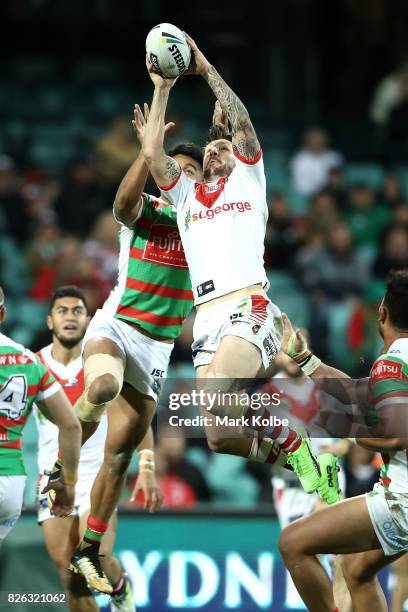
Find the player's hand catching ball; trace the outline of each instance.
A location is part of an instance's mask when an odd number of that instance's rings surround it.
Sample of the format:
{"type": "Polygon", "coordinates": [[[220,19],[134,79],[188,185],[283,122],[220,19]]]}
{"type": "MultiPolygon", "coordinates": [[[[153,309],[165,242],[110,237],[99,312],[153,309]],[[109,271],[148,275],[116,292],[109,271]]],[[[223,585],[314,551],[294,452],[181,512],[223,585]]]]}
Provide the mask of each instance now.
{"type": "Polygon", "coordinates": [[[166,78],[160,75],[155,69],[153,65],[149,60],[148,56],[146,54],[146,66],[150,77],[155,87],[159,89],[171,89],[177,80],[178,77],[174,78],[166,78]]]}
{"type": "Polygon", "coordinates": [[[191,57],[190,66],[184,74],[188,75],[188,74],[204,76],[209,70],[211,66],[210,62],[206,58],[203,53],[199,50],[196,44],[193,39],[184,32],[187,42],[191,49],[191,57]]]}
{"type": "Polygon", "coordinates": [[[75,490],[75,486],[66,484],[60,479],[50,479],[47,485],[42,491],[43,494],[47,494],[50,511],[53,516],[60,517],[68,516],[74,510],[75,490]]]}
{"type": "MultiPolygon", "coordinates": [[[[132,120],[133,128],[140,145],[142,146],[143,142],[146,124],[149,116],[149,107],[147,103],[144,103],[144,113],[141,109],[140,106],[136,104],[134,108],[134,120],[132,120]]],[[[164,128],[165,134],[175,126],[175,122],[168,122],[164,128]]]]}
{"type": "Polygon", "coordinates": [[[163,502],[163,496],[156,479],[155,473],[152,471],[141,471],[138,475],[130,500],[130,501],[134,502],[141,491],[144,493],[144,508],[148,510],[152,513],[159,509],[163,502]]]}

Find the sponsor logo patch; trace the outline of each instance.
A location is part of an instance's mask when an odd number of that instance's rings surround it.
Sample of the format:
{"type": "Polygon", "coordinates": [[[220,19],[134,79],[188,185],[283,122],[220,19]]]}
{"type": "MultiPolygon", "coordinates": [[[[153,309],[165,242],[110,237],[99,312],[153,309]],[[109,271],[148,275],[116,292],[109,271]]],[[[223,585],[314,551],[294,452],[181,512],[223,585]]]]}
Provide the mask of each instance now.
{"type": "Polygon", "coordinates": [[[211,292],[215,290],[214,282],[213,280],[209,280],[197,286],[197,293],[199,297],[206,295],[211,292]]]}
{"type": "Polygon", "coordinates": [[[405,377],[402,371],[403,365],[400,363],[390,360],[385,359],[381,359],[375,363],[371,371],[371,377],[372,381],[380,380],[390,378],[405,378],[405,377]]]}
{"type": "Polygon", "coordinates": [[[151,228],[149,236],[143,254],[143,260],[149,261],[172,267],[187,269],[187,264],[179,233],[173,226],[154,224],[151,228]]]}
{"type": "Polygon", "coordinates": [[[202,210],[198,213],[194,213],[191,217],[193,223],[202,221],[207,220],[211,220],[215,217],[221,214],[226,213],[232,212],[237,213],[244,213],[252,210],[252,205],[248,202],[232,202],[218,205],[212,208],[208,208],[207,210],[202,210]]]}

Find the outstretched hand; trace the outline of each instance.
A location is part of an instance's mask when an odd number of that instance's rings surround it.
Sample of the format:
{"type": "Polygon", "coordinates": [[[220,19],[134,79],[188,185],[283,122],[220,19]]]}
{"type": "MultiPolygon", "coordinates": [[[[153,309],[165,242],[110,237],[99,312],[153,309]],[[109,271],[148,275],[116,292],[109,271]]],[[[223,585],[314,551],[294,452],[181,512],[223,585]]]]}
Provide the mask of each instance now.
{"type": "Polygon", "coordinates": [[[166,89],[170,90],[176,82],[178,77],[174,78],[166,78],[159,74],[156,69],[150,61],[146,54],[146,64],[147,70],[152,81],[155,87],[161,89],[166,89]]]}
{"type": "Polygon", "coordinates": [[[203,76],[207,73],[211,66],[210,62],[206,58],[203,53],[199,50],[196,44],[192,38],[184,32],[187,42],[191,50],[191,59],[189,67],[184,74],[198,75],[203,76]]]}
{"type": "Polygon", "coordinates": [[[157,482],[155,473],[150,471],[146,471],[142,472],[139,472],[132,494],[130,500],[134,502],[142,490],[144,497],[144,508],[148,510],[152,513],[158,510],[163,502],[163,495],[157,482]]]}
{"type": "Polygon", "coordinates": [[[281,350],[295,360],[303,354],[308,352],[307,342],[300,329],[294,330],[290,320],[285,313],[282,313],[282,317],[284,325],[284,328],[281,345],[281,350]]]}
{"type": "MultiPolygon", "coordinates": [[[[143,141],[144,137],[146,124],[149,116],[149,107],[147,103],[144,103],[144,108],[143,112],[138,104],[135,104],[134,111],[134,120],[132,120],[132,124],[137,138],[141,146],[143,145],[143,141]]],[[[175,122],[170,122],[165,125],[164,130],[165,134],[175,126],[175,122]]]]}

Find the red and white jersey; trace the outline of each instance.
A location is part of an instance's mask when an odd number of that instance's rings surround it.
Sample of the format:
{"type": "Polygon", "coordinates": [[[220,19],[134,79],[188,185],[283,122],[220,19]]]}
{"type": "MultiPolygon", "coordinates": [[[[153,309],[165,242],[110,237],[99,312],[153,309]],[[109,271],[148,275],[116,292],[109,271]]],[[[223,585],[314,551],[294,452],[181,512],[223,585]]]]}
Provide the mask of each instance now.
{"type": "MultiPolygon", "coordinates": [[[[408,338],[399,338],[392,343],[387,352],[380,355],[374,363],[370,373],[369,384],[369,410],[374,423],[376,422],[377,412],[384,409],[388,406],[399,405],[402,410],[408,410],[408,338]]],[[[385,489],[392,493],[408,494],[408,448],[406,449],[381,453],[383,462],[380,473],[380,482],[385,489]]],[[[405,422],[401,426],[406,427],[405,422]]]]}
{"type": "MultiPolygon", "coordinates": [[[[66,365],[57,362],[52,356],[52,343],[37,353],[41,360],[50,370],[56,379],[60,383],[72,406],[84,391],[84,376],[81,356],[66,365]]],[[[103,461],[105,440],[107,433],[107,417],[105,413],[100,422],[98,428],[81,449],[78,473],[78,481],[91,479],[95,477],[103,461]]],[[[39,434],[38,465],[40,474],[50,470],[53,466],[57,457],[58,447],[58,428],[42,414],[35,405],[33,410],[39,434]]]]}
{"type": "Polygon", "coordinates": [[[209,183],[196,183],[181,172],[177,180],[170,185],[161,186],[162,197],[174,205],[177,211],[177,221],[191,277],[194,299],[197,305],[256,283],[260,283],[266,288],[268,284],[264,266],[264,241],[268,212],[266,200],[266,183],[261,149],[254,159],[248,161],[235,153],[236,166],[229,176],[209,183]]]}

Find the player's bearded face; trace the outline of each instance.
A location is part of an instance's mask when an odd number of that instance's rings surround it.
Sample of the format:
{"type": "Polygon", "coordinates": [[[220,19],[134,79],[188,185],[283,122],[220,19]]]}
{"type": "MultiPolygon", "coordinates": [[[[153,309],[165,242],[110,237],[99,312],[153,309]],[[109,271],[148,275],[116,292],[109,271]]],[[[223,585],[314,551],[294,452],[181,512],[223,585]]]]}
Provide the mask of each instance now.
{"type": "Polygon", "coordinates": [[[53,334],[64,347],[68,348],[72,348],[78,344],[84,337],[89,320],[86,309],[81,301],[76,298],[62,298],[56,301],[48,320],[48,324],[53,334]]]}
{"type": "Polygon", "coordinates": [[[208,144],[205,150],[203,163],[204,173],[204,179],[207,180],[212,178],[229,176],[235,166],[235,162],[232,145],[232,143],[227,140],[221,139],[212,142],[208,144]]]}

